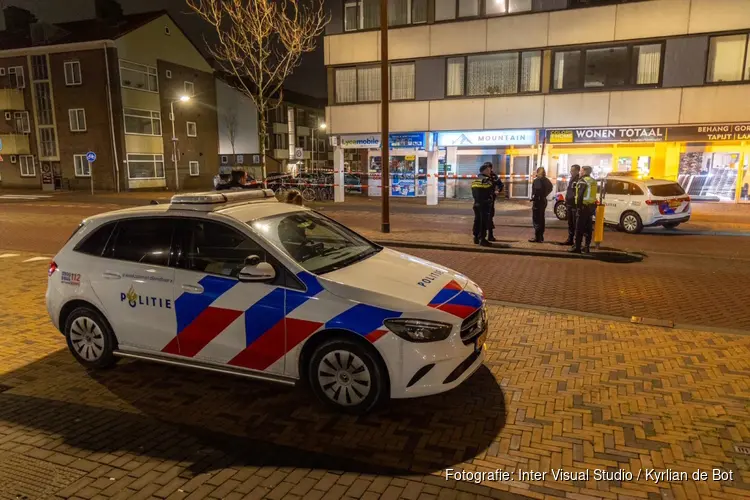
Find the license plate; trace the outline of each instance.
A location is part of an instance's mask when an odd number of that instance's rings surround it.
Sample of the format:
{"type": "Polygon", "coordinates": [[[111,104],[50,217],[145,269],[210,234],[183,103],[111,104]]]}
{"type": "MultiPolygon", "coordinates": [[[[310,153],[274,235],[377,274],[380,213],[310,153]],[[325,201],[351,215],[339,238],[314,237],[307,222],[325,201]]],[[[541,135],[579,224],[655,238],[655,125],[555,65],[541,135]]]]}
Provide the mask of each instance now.
{"type": "Polygon", "coordinates": [[[483,333],[476,339],[475,344],[475,350],[480,350],[484,344],[486,340],[487,336],[487,331],[483,333]]]}
{"type": "Polygon", "coordinates": [[[682,202],[678,200],[674,201],[671,201],[669,204],[670,208],[674,208],[673,209],[677,208],[681,206],[682,202]]]}

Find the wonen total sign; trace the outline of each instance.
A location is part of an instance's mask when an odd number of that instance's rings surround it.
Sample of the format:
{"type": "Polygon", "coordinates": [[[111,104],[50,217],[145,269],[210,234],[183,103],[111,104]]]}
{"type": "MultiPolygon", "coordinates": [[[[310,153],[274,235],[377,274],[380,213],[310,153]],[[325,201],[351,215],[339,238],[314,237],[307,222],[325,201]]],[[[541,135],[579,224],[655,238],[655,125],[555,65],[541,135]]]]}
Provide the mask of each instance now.
{"type": "Polygon", "coordinates": [[[486,131],[443,132],[437,133],[437,144],[439,147],[460,146],[500,146],[533,145],[536,143],[536,130],[490,130],[486,131]]]}
{"type": "Polygon", "coordinates": [[[610,127],[608,128],[585,128],[573,129],[551,130],[546,131],[547,143],[552,144],[595,143],[643,142],[663,142],[666,138],[666,128],[662,127],[610,127]]]}

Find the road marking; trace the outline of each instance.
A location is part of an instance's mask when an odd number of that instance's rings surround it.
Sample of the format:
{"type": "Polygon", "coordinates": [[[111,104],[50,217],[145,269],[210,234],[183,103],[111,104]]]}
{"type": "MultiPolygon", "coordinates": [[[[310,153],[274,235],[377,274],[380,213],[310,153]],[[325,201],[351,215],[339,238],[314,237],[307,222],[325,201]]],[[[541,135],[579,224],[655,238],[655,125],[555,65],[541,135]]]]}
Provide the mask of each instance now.
{"type": "Polygon", "coordinates": [[[47,257],[32,257],[34,258],[27,259],[23,261],[24,263],[28,262],[32,262],[45,260],[49,260],[49,258],[47,257]]]}
{"type": "Polygon", "coordinates": [[[15,257],[20,256],[20,254],[0,254],[0,258],[4,258],[15,257]]]}
{"type": "Polygon", "coordinates": [[[17,195],[8,194],[4,195],[0,195],[0,199],[15,199],[30,200],[34,200],[44,198],[51,198],[51,195],[17,195]]]}

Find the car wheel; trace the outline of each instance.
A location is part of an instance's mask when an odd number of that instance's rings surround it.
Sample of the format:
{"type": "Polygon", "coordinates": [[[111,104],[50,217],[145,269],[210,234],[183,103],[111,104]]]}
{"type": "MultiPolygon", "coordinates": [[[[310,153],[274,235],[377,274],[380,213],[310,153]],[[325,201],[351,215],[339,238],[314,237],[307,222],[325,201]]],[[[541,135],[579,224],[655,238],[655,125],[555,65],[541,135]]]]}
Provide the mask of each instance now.
{"type": "Polygon", "coordinates": [[[389,386],[386,369],[375,353],[350,340],[336,339],[321,344],[311,356],[308,371],[308,380],[313,391],[320,401],[341,411],[356,414],[364,414],[374,409],[385,401],[389,394],[389,386]]]}
{"type": "Polygon", "coordinates": [[[117,360],[113,353],[116,341],[113,332],[104,318],[99,312],[91,307],[83,306],[77,308],[68,316],[64,329],[68,347],[78,362],[87,368],[101,369],[113,366],[117,360]]]}
{"type": "Polygon", "coordinates": [[[567,220],[567,209],[565,203],[561,201],[558,201],[554,206],[554,212],[556,216],[559,220],[567,220]]]}
{"type": "Polygon", "coordinates": [[[663,227],[669,229],[673,229],[679,226],[681,224],[679,223],[665,223],[664,222],[663,227]]]}
{"type": "Polygon", "coordinates": [[[629,234],[636,234],[642,232],[643,226],[640,216],[634,212],[630,211],[626,212],[621,216],[620,225],[625,232],[629,234]]]}

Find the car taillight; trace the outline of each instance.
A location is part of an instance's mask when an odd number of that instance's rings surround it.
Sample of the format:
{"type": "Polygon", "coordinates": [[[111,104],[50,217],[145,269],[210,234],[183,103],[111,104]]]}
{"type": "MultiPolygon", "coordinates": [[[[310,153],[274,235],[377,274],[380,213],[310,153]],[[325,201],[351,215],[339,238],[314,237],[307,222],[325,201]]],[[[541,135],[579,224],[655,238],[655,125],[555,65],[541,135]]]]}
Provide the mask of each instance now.
{"type": "Polygon", "coordinates": [[[51,261],[49,267],[48,273],[48,277],[51,277],[58,268],[57,264],[53,261],[51,261]]]}
{"type": "Polygon", "coordinates": [[[646,204],[650,206],[657,205],[659,204],[659,201],[649,199],[645,201],[646,204]]]}

